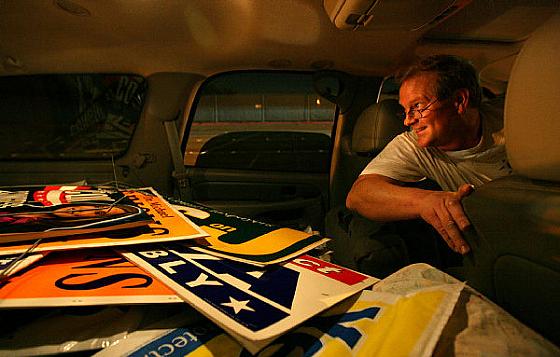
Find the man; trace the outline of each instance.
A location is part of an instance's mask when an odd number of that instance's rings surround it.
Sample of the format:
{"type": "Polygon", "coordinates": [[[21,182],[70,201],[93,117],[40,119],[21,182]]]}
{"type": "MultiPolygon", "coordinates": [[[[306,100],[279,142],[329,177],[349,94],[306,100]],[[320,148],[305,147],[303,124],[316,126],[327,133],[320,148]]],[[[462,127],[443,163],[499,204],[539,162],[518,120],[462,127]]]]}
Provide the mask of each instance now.
{"type": "MultiPolygon", "coordinates": [[[[481,90],[474,67],[462,58],[445,55],[435,55],[420,60],[404,72],[400,79],[399,101],[403,108],[402,118],[410,130],[394,138],[381,153],[370,162],[357,179],[347,197],[346,205],[349,209],[370,220],[380,222],[421,218],[435,228],[451,249],[460,254],[466,254],[471,250],[461,234],[471,225],[461,206],[461,200],[472,192],[474,188],[494,179],[511,173],[506,156],[503,135],[503,122],[501,109],[481,104],[481,90]],[[432,179],[440,185],[443,191],[434,191],[405,186],[405,183],[421,181],[426,178],[432,179]]],[[[373,236],[368,239],[377,239],[373,236]]]]}

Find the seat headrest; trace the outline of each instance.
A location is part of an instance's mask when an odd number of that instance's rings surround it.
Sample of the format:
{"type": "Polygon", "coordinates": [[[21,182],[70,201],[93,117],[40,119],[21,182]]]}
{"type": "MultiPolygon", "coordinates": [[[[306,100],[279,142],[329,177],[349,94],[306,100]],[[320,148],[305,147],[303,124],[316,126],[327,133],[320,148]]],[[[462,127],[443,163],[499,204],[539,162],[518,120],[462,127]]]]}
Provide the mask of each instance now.
{"type": "Polygon", "coordinates": [[[358,118],[353,130],[351,145],[352,152],[367,153],[374,152],[382,150],[395,136],[406,130],[402,120],[398,119],[397,113],[401,108],[397,100],[393,99],[387,99],[370,106],[363,111],[358,118]]]}
{"type": "Polygon", "coordinates": [[[506,97],[504,120],[504,125],[508,158],[515,172],[530,178],[556,181],[560,181],[560,119],[559,115],[560,97],[560,14],[556,14],[530,36],[526,41],[516,60],[511,72],[506,97]]]}

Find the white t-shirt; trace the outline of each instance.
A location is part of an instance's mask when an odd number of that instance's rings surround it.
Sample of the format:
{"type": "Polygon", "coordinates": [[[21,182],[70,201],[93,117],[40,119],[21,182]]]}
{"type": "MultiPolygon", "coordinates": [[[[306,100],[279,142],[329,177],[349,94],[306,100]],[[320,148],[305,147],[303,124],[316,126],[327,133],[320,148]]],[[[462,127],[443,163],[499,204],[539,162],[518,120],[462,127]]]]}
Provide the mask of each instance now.
{"type": "Polygon", "coordinates": [[[404,182],[416,182],[428,178],[437,182],[444,191],[456,191],[458,187],[465,183],[473,184],[477,187],[496,178],[511,174],[511,168],[507,160],[503,130],[503,106],[492,102],[481,105],[480,111],[483,135],[478,145],[469,149],[458,151],[443,151],[434,147],[421,148],[417,143],[417,138],[415,132],[405,132],[394,138],[365,168],[361,174],[380,174],[404,182]]]}

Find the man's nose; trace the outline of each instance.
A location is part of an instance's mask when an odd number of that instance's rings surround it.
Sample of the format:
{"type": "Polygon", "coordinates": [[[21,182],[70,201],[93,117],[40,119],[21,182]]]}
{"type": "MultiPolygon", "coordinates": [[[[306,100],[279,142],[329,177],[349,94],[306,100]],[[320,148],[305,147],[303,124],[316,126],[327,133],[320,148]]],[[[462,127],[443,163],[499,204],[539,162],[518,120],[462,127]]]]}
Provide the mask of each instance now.
{"type": "Polygon", "coordinates": [[[413,115],[408,115],[408,113],[407,113],[404,119],[404,125],[406,126],[410,126],[414,124],[417,120],[418,119],[415,119],[413,115]]]}

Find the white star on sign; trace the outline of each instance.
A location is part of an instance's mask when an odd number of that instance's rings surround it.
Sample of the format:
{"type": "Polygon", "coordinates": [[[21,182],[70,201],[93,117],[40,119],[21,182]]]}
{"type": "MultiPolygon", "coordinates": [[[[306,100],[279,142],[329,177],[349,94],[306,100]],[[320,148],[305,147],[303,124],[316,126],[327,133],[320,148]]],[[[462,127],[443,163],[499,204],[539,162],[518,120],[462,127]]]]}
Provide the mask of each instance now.
{"type": "Polygon", "coordinates": [[[222,303],[221,305],[230,307],[234,309],[235,314],[238,314],[241,310],[256,311],[246,305],[249,303],[249,300],[241,301],[239,301],[230,296],[230,298],[229,296],[230,302],[226,303],[222,303]]]}

